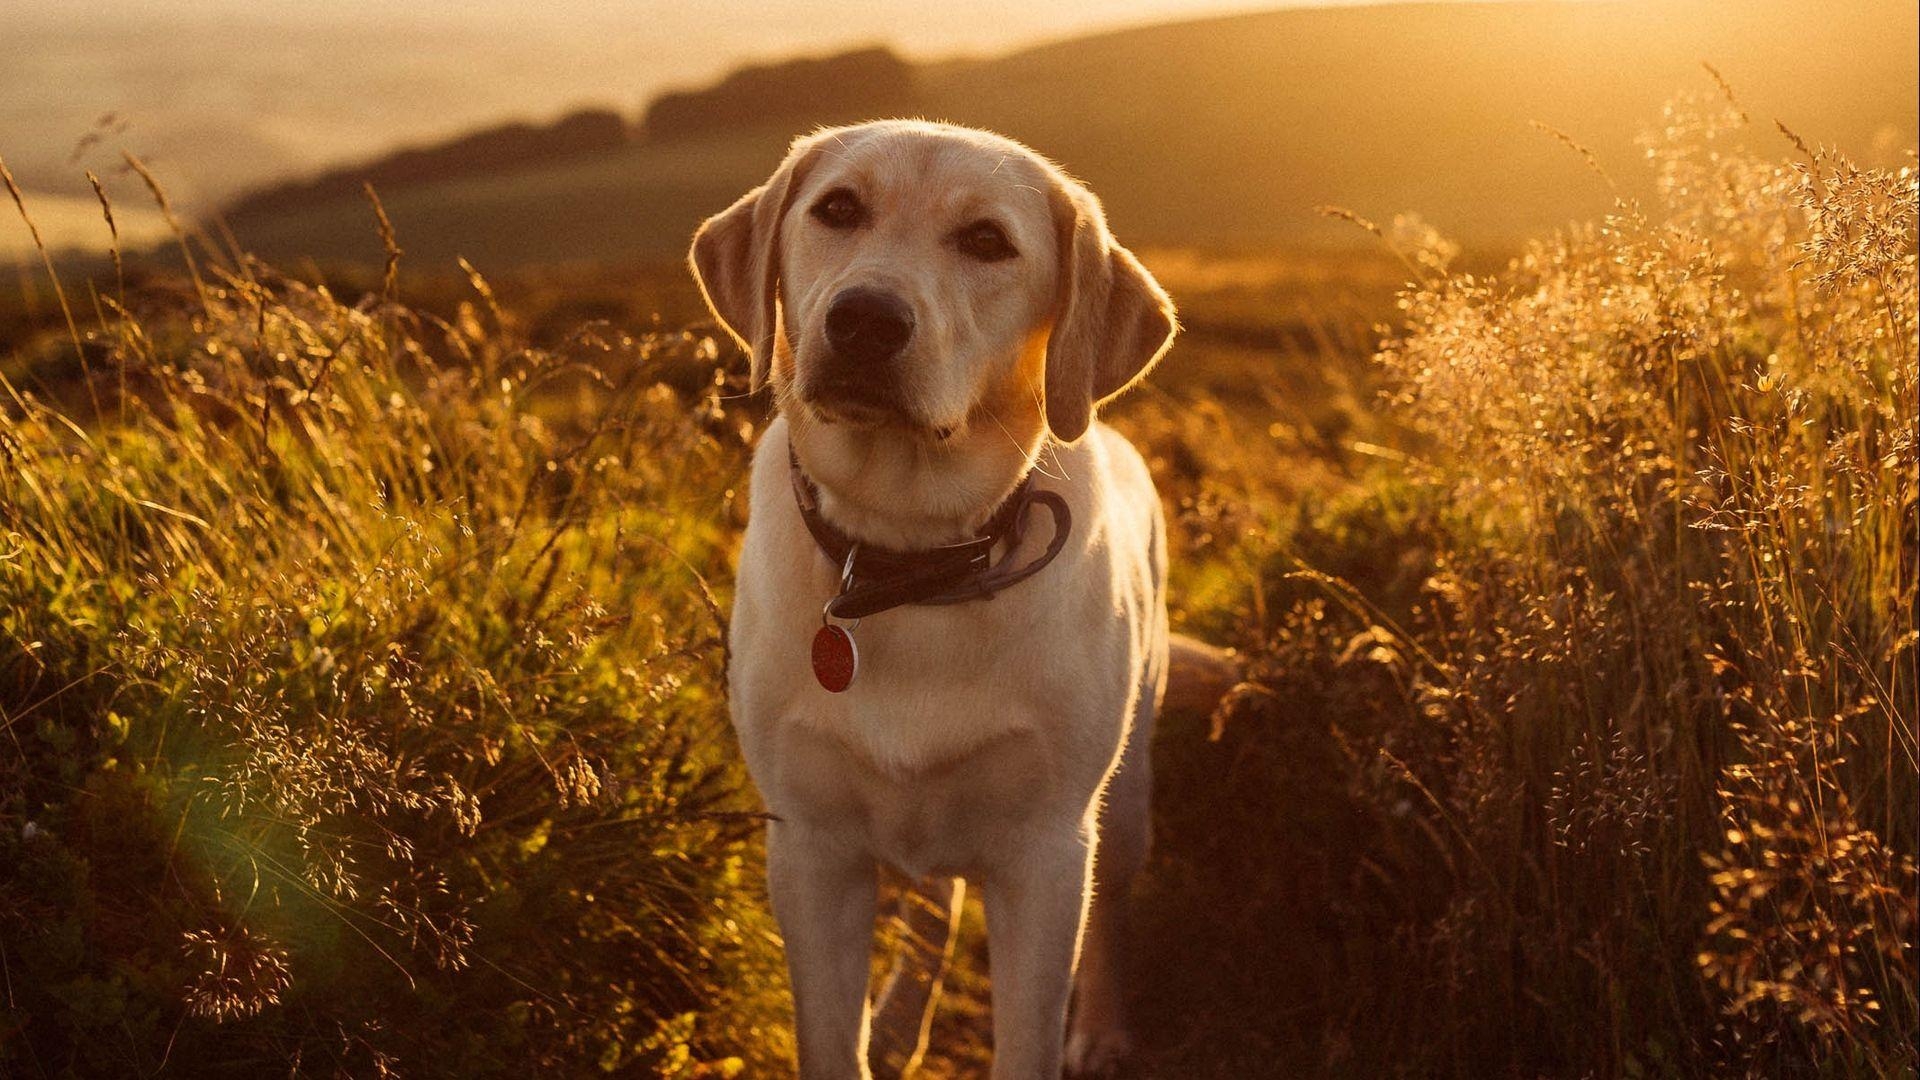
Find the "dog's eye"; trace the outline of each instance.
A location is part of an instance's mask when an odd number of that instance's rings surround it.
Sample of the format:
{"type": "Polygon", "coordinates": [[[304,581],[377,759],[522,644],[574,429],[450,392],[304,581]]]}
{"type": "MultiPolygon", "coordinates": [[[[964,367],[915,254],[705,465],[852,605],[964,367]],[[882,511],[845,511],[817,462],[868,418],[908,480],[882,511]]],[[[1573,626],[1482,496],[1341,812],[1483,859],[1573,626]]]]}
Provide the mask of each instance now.
{"type": "Polygon", "coordinates": [[[983,262],[996,262],[1015,257],[1018,252],[1000,225],[988,220],[980,220],[963,227],[955,236],[956,245],[967,256],[983,262]]]}
{"type": "Polygon", "coordinates": [[[959,246],[964,253],[981,261],[994,262],[1014,257],[1018,253],[1002,228],[997,224],[990,221],[980,221],[967,226],[960,231],[957,238],[959,246]]]}
{"type": "Polygon", "coordinates": [[[866,220],[866,209],[854,193],[844,188],[837,188],[825,194],[811,207],[810,212],[815,219],[831,228],[840,229],[854,228],[866,220]]]}

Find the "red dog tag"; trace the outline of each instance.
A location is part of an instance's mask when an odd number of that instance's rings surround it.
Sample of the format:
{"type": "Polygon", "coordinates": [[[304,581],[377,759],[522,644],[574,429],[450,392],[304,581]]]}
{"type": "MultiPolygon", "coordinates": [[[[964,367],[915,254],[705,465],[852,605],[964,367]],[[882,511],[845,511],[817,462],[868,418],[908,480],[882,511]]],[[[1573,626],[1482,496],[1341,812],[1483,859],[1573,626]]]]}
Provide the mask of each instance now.
{"type": "Polygon", "coordinates": [[[858,655],[852,635],[840,626],[829,624],[822,626],[813,638],[811,656],[813,672],[821,686],[830,692],[839,693],[848,689],[858,671],[858,655]]]}

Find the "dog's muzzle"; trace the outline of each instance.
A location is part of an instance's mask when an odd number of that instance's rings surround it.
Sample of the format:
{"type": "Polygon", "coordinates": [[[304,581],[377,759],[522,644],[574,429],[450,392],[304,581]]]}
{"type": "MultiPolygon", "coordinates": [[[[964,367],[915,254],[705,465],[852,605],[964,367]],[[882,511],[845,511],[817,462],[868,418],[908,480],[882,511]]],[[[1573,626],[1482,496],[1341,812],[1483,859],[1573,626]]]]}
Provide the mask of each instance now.
{"type": "Polygon", "coordinates": [[[828,307],[824,326],[827,349],[805,387],[808,400],[843,419],[869,421],[907,418],[897,360],[914,336],[914,318],[910,306],[893,294],[867,287],[853,287],[838,292],[828,307]]]}

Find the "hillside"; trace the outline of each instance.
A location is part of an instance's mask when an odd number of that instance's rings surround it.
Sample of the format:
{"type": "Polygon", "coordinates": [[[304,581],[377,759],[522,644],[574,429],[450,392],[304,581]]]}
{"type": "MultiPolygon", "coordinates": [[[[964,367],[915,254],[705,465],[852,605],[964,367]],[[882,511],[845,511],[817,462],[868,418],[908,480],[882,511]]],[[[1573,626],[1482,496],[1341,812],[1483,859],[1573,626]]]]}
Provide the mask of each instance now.
{"type": "Polygon", "coordinates": [[[226,212],[233,217],[265,216],[361,195],[367,182],[385,191],[466,176],[498,173],[616,150],[629,141],[628,125],[616,112],[595,109],[573,112],[546,126],[515,122],[488,128],[433,146],[403,149],[366,163],[337,168],[308,179],[290,181],[251,192],[233,203],[226,212]]]}
{"type": "Polygon", "coordinates": [[[808,57],[738,69],[713,86],[661,94],[649,105],[641,125],[641,135],[654,142],[670,142],[739,126],[783,122],[799,125],[856,121],[880,113],[893,113],[916,108],[919,80],[914,66],[885,47],[868,47],[825,58],[808,57]]]}
{"type": "MultiPolygon", "coordinates": [[[[990,59],[922,64],[869,81],[852,97],[823,84],[737,77],[709,94],[667,97],[641,142],[565,160],[384,190],[387,206],[415,265],[465,255],[491,266],[677,255],[696,222],[768,172],[791,136],[815,120],[845,120],[850,103],[875,113],[916,113],[1004,130],[1054,156],[1102,192],[1122,233],[1135,245],[1234,248],[1349,242],[1350,233],[1317,217],[1314,207],[1332,202],[1381,220],[1410,209],[1469,245],[1493,247],[1608,207],[1608,183],[1533,121],[1585,143],[1629,195],[1637,193],[1635,130],[1680,89],[1714,90],[1700,63],[1713,62],[1758,120],[1770,118],[1871,161],[1889,161],[1915,142],[1916,16],[1913,5],[1887,0],[1833,6],[1802,0],[1627,0],[1587,3],[1531,2],[1292,9],[1147,27],[1061,41],[990,59]],[[740,109],[742,86],[768,97],[768,113],[740,109]]],[[[232,213],[228,221],[246,246],[270,256],[372,261],[381,250],[355,194],[269,213],[232,213]]]]}

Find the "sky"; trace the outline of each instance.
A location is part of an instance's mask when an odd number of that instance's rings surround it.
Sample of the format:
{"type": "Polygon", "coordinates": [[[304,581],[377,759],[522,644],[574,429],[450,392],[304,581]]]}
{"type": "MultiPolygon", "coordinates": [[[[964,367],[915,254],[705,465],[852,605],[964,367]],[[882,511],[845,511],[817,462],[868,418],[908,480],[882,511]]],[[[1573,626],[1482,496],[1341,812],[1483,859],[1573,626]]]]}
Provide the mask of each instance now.
{"type": "Polygon", "coordinates": [[[634,33],[742,54],[765,50],[776,52],[880,38],[917,51],[994,50],[1036,39],[1092,29],[1239,10],[1365,2],[1361,0],[960,0],[943,3],[914,0],[798,0],[781,3],[729,0],[662,2],[658,0],[555,0],[543,3],[524,0],[477,0],[398,3],[388,0],[148,0],[107,15],[98,0],[23,0],[9,16],[73,23],[134,20],[155,22],[200,21],[239,23],[284,20],[310,26],[359,24],[480,27],[502,32],[595,31],[626,36],[634,33]]]}

